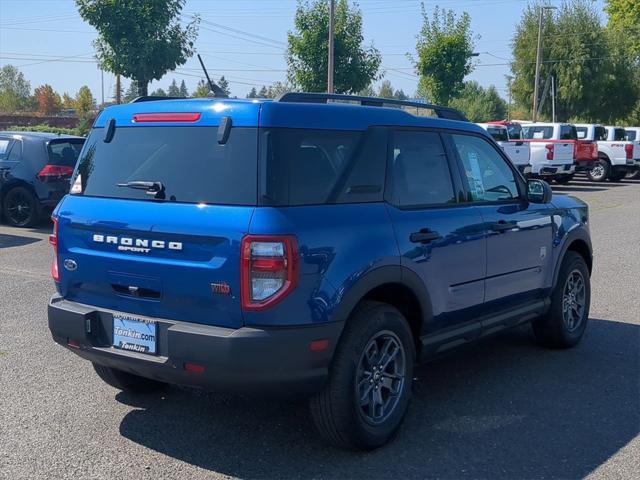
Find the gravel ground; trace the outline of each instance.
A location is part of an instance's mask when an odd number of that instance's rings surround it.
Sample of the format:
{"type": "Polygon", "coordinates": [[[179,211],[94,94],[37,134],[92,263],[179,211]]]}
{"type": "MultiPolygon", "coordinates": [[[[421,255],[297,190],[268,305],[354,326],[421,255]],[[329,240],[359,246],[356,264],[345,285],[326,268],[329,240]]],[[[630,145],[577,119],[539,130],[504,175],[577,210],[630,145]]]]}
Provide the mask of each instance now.
{"type": "Polygon", "coordinates": [[[453,353],[419,369],[412,407],[397,439],[387,447],[368,454],[345,453],[328,448],[316,438],[305,405],[211,394],[184,388],[171,388],[161,395],[131,397],[101,383],[88,364],[52,342],[47,328],[46,305],[53,288],[49,276],[48,226],[27,231],[0,226],[0,479],[103,478],[364,478],[584,478],[637,478],[640,471],[640,242],[640,182],[596,185],[581,180],[554,190],[579,197],[590,203],[595,262],[591,321],[583,342],[571,351],[548,351],[536,346],[528,329],[510,332],[453,353]]]}

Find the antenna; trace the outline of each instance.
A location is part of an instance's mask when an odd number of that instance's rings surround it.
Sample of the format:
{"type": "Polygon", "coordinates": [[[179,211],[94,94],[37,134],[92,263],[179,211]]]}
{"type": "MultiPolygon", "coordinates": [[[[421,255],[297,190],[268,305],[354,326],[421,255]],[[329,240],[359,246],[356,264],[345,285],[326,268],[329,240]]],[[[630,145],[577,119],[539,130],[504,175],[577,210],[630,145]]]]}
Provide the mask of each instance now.
{"type": "Polygon", "coordinates": [[[207,80],[210,87],[210,91],[212,91],[215,97],[228,98],[228,95],[217,85],[211,80],[202,59],[200,55],[201,54],[197,54],[198,59],[203,70],[205,74],[207,80]]]}

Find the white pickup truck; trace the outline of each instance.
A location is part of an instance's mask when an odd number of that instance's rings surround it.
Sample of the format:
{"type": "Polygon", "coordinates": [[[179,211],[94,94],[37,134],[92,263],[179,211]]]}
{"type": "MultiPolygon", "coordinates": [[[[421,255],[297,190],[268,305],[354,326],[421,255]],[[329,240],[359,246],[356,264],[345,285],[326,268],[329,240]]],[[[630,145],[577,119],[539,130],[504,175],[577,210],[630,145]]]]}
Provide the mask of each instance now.
{"type": "Polygon", "coordinates": [[[573,125],[560,123],[531,123],[522,125],[523,138],[530,144],[530,161],[532,169],[532,175],[555,181],[562,184],[567,183],[573,178],[575,172],[574,157],[574,151],[577,135],[573,125]]]}
{"type": "MultiPolygon", "coordinates": [[[[628,141],[640,141],[640,127],[630,127],[625,129],[627,134],[626,139],[628,141]]],[[[639,168],[634,172],[627,174],[627,178],[636,179],[640,179],[640,165],[639,168]]],[[[637,160],[636,163],[640,163],[637,160]]]]}
{"type": "Polygon", "coordinates": [[[580,138],[596,141],[598,146],[598,159],[592,169],[587,172],[588,177],[595,182],[602,182],[608,179],[615,182],[622,180],[626,175],[635,173],[640,165],[640,141],[628,141],[626,129],[620,127],[591,124],[577,124],[576,127],[580,138]]]}
{"type": "Polygon", "coordinates": [[[486,130],[507,155],[511,161],[525,177],[531,174],[530,155],[530,146],[528,142],[523,142],[521,138],[515,139],[510,138],[509,132],[507,126],[493,123],[489,124],[485,123],[478,123],[479,126],[486,130]]]}

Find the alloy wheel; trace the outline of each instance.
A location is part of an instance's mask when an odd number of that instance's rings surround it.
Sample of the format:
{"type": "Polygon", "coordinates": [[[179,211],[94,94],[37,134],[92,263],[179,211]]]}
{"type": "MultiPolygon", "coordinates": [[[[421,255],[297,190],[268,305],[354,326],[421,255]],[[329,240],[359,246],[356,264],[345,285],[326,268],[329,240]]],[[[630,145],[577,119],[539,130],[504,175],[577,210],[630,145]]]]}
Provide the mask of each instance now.
{"type": "Polygon", "coordinates": [[[573,332],[578,329],[583,322],[586,305],[586,290],[584,278],[581,272],[576,269],[571,272],[568,276],[564,287],[562,304],[563,318],[564,325],[569,332],[573,332]]]}

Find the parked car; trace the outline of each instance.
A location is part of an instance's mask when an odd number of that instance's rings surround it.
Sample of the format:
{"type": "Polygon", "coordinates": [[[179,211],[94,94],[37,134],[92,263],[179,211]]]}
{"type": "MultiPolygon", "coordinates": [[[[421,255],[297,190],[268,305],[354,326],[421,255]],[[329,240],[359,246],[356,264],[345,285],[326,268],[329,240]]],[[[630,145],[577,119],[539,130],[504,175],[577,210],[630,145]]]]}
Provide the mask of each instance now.
{"type": "MultiPolygon", "coordinates": [[[[486,130],[489,134],[505,152],[512,162],[525,177],[531,174],[530,156],[530,147],[528,142],[524,142],[521,138],[514,139],[510,138],[509,129],[506,125],[495,123],[478,123],[479,126],[486,130]]],[[[514,134],[519,131],[512,128],[514,134]]]]}
{"type": "Polygon", "coordinates": [[[574,161],[576,133],[574,128],[571,124],[551,123],[532,123],[522,125],[523,138],[530,144],[530,162],[532,166],[532,175],[565,184],[572,180],[576,170],[576,166],[574,161]]]}
{"type": "MultiPolygon", "coordinates": [[[[640,141],[640,127],[630,127],[625,129],[626,133],[626,141],[640,141]]],[[[640,179],[640,160],[636,160],[636,164],[638,167],[635,172],[631,172],[627,174],[627,178],[636,179],[640,179]]]]}
{"type": "Polygon", "coordinates": [[[69,190],[69,181],[84,141],[83,137],[34,132],[0,131],[0,211],[5,220],[11,225],[18,227],[32,227],[42,218],[49,215],[55,206],[69,190]]]}
{"type": "Polygon", "coordinates": [[[543,345],[562,348],[576,346],[585,331],[589,312],[592,259],[587,204],[567,196],[553,196],[549,184],[537,179],[525,180],[488,134],[453,110],[426,104],[337,95],[290,93],[274,101],[199,99],[139,102],[105,108],[95,122],[72,178],[72,190],[54,211],[52,274],[57,291],[48,306],[49,327],[55,341],[93,364],[98,375],[108,384],[131,393],[153,391],[171,382],[219,390],[310,397],[311,414],[319,432],[329,442],[345,449],[372,449],[385,444],[399,428],[410,401],[415,364],[454,347],[529,321],[543,345]],[[418,117],[398,108],[385,108],[389,104],[432,109],[439,118],[418,117]]]}
{"type": "Polygon", "coordinates": [[[592,169],[586,173],[592,181],[601,182],[608,179],[615,182],[623,179],[627,174],[636,172],[640,163],[640,141],[627,141],[627,133],[625,129],[618,127],[589,124],[580,124],[576,126],[587,140],[596,140],[598,148],[598,160],[592,169]]]}

